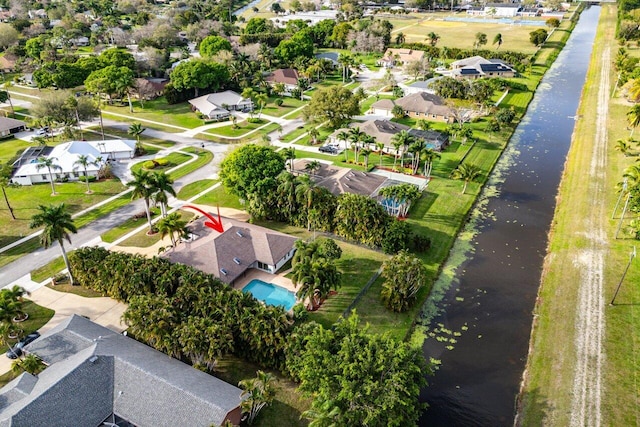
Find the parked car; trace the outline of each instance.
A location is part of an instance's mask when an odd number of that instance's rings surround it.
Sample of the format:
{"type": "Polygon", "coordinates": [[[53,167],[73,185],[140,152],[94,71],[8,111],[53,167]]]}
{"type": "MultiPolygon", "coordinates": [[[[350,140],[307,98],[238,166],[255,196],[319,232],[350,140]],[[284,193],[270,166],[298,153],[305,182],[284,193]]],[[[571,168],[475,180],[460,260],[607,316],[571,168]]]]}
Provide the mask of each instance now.
{"type": "Polygon", "coordinates": [[[35,130],[35,135],[40,136],[46,135],[48,133],[49,129],[47,128],[39,128],[35,130]]]}
{"type": "Polygon", "coordinates": [[[338,151],[337,147],[330,145],[325,145],[320,147],[319,146],[319,151],[323,153],[336,154],[338,153],[338,151]]]}
{"type": "Polygon", "coordinates": [[[10,359],[16,359],[22,355],[22,349],[28,344],[32,342],[39,337],[40,337],[40,333],[34,332],[23,338],[11,348],[6,352],[6,356],[10,359]]]}

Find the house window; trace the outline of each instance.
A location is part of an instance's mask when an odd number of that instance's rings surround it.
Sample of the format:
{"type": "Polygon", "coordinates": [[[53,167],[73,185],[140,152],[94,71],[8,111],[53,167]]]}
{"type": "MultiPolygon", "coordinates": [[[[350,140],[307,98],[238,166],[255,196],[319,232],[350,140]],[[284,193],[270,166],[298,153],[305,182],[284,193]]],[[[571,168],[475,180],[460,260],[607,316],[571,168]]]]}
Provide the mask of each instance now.
{"type": "Polygon", "coordinates": [[[41,177],[43,180],[47,180],[47,178],[48,178],[46,174],[42,174],[41,177]]]}
{"type": "Polygon", "coordinates": [[[268,270],[269,268],[268,264],[263,263],[259,261],[258,262],[258,268],[264,270],[268,270]]]}
{"type": "Polygon", "coordinates": [[[74,173],[73,171],[73,176],[77,178],[77,177],[81,176],[79,174],[79,172],[75,171],[74,173]]]}

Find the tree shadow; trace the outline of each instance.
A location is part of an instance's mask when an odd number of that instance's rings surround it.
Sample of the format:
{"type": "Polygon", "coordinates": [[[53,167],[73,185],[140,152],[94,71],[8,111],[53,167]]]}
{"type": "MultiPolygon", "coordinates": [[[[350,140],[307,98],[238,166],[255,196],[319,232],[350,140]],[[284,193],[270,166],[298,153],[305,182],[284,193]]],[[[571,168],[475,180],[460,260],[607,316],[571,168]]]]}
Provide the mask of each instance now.
{"type": "Polygon", "coordinates": [[[550,411],[555,408],[549,404],[546,396],[542,394],[538,388],[534,388],[533,390],[527,391],[519,395],[516,402],[516,410],[514,426],[519,427],[526,425],[549,425],[547,423],[550,411]]]}

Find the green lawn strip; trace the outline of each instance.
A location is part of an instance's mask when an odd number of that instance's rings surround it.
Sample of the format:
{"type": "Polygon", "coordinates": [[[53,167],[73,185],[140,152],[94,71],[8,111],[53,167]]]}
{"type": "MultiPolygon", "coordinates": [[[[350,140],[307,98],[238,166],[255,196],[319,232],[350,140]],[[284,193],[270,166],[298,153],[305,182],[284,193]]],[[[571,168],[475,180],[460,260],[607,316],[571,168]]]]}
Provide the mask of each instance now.
{"type": "MultiPolygon", "coordinates": [[[[111,112],[131,117],[131,121],[139,121],[145,126],[154,127],[158,126],[145,120],[191,129],[203,125],[204,121],[198,118],[191,108],[191,105],[187,102],[176,104],[168,104],[164,96],[153,100],[144,102],[144,108],[141,108],[139,102],[134,102],[134,112],[130,113],[128,104],[120,106],[112,105],[103,105],[103,110],[105,115],[111,112]]],[[[168,127],[173,132],[179,132],[179,129],[168,127]]]]}
{"type": "Polygon", "coordinates": [[[31,279],[35,282],[40,283],[47,279],[52,277],[57,274],[61,271],[66,268],[62,256],[61,256],[54,259],[48,263],[41,267],[31,271],[31,279]]]}
{"type": "Polygon", "coordinates": [[[181,150],[196,155],[197,159],[189,163],[184,165],[178,169],[174,171],[169,174],[171,178],[175,180],[187,175],[192,172],[210,163],[213,159],[213,153],[207,150],[202,150],[198,148],[191,147],[187,147],[181,150]]]}
{"type": "Polygon", "coordinates": [[[177,198],[181,200],[187,200],[198,194],[203,191],[215,184],[219,180],[209,179],[197,181],[188,184],[183,187],[177,194],[177,198]]]}
{"type": "Polygon", "coordinates": [[[234,144],[259,141],[263,135],[267,134],[280,128],[280,125],[276,123],[270,123],[266,124],[257,125],[257,130],[245,132],[242,137],[227,137],[216,134],[216,131],[221,128],[216,128],[204,131],[196,135],[198,138],[221,143],[234,144]]]}
{"type": "Polygon", "coordinates": [[[51,289],[58,292],[64,293],[68,293],[80,296],[86,298],[93,298],[104,297],[99,293],[91,289],[80,286],[71,285],[67,283],[54,285],[50,283],[45,286],[51,289]]]}
{"type": "MultiPolygon", "coordinates": [[[[321,126],[316,128],[319,133],[316,139],[317,143],[315,145],[319,146],[322,145],[329,135],[334,132],[334,129],[329,129],[331,128],[325,126],[321,126]]],[[[306,135],[301,138],[294,143],[297,145],[311,146],[313,141],[311,137],[306,135]]],[[[310,130],[310,126],[306,131],[310,130]]]]}
{"type": "MultiPolygon", "coordinates": [[[[19,324],[23,330],[25,335],[31,333],[40,329],[52,318],[55,313],[55,311],[38,305],[26,299],[22,308],[29,316],[27,320],[19,324]]],[[[4,385],[16,377],[10,372],[1,376],[0,377],[0,387],[4,386],[4,385]]],[[[16,344],[17,340],[8,339],[10,345],[16,344]]],[[[3,348],[0,352],[4,353],[9,348],[3,348]]],[[[2,357],[5,357],[3,353],[2,357]]]]}
{"type": "Polygon", "coordinates": [[[36,250],[41,247],[40,240],[39,236],[31,239],[4,252],[0,253],[0,268],[10,263],[15,261],[21,257],[36,250]]]}
{"type": "MultiPolygon", "coordinates": [[[[266,370],[276,376],[275,385],[276,393],[272,404],[262,409],[253,425],[259,427],[302,427],[308,425],[308,421],[300,419],[302,413],[310,408],[311,400],[303,397],[297,390],[297,384],[289,380],[277,371],[266,370]]],[[[242,380],[255,378],[257,370],[265,370],[260,367],[243,360],[230,356],[220,359],[216,367],[215,376],[231,384],[236,385],[242,380]]]]}
{"type": "MultiPolygon", "coordinates": [[[[119,246],[128,247],[149,247],[155,244],[161,240],[161,233],[148,234],[148,226],[146,228],[120,243],[119,246]]],[[[127,221],[126,225],[123,224],[119,229],[124,232],[119,237],[135,229],[141,225],[147,222],[145,217],[142,222],[142,224],[138,223],[132,219],[127,221]]],[[[195,215],[191,212],[189,212],[178,210],[182,220],[187,221],[191,220],[195,215]]]]}
{"type": "Polygon", "coordinates": [[[226,192],[222,185],[204,195],[194,201],[194,203],[198,204],[202,204],[211,206],[215,206],[226,207],[235,209],[244,210],[244,206],[240,202],[237,196],[231,195],[226,192]]]}
{"type": "Polygon", "coordinates": [[[298,137],[304,134],[308,131],[304,126],[300,126],[297,128],[280,138],[282,142],[290,142],[297,138],[298,137]]]}
{"type": "MultiPolygon", "coordinates": [[[[165,147],[171,147],[175,145],[175,142],[149,136],[144,133],[140,135],[140,141],[144,144],[146,143],[155,145],[159,145],[165,147]]],[[[112,135],[124,139],[135,139],[132,135],[128,134],[128,131],[112,127],[106,126],[104,128],[105,135],[112,135]]],[[[98,134],[99,135],[101,131],[99,126],[92,126],[85,129],[92,131],[94,135],[98,134]]]]}
{"type": "MultiPolygon", "coordinates": [[[[104,233],[100,236],[103,242],[112,243],[121,237],[133,230],[147,223],[146,215],[137,216],[128,219],[122,223],[112,228],[104,233]]],[[[158,210],[156,209],[152,209],[152,214],[157,216],[158,210]]]]}
{"type": "MultiPolygon", "coordinates": [[[[117,121],[121,121],[126,120],[130,123],[136,122],[140,122],[144,127],[148,128],[169,133],[180,133],[185,130],[180,128],[160,124],[163,122],[151,122],[139,120],[136,120],[137,117],[127,119],[119,115],[111,114],[107,111],[103,111],[103,117],[106,119],[111,119],[117,121]]],[[[200,123],[201,126],[205,123],[200,123]]]]}

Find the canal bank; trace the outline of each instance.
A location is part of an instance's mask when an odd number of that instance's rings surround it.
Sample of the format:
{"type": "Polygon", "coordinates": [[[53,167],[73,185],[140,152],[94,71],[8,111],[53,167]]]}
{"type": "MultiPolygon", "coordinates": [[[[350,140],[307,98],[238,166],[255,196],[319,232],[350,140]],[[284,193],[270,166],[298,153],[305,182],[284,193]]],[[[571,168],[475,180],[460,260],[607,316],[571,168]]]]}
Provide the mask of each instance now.
{"type": "MultiPolygon", "coordinates": [[[[526,376],[522,391],[519,425],[600,425],[623,426],[640,425],[640,377],[640,303],[640,265],[636,259],[629,265],[630,253],[638,242],[622,227],[617,240],[615,236],[620,220],[620,212],[612,215],[618,195],[615,190],[616,183],[620,182],[625,168],[635,163],[637,156],[626,156],[615,150],[615,141],[629,137],[626,114],[630,107],[618,91],[612,96],[617,76],[612,66],[620,45],[615,41],[616,5],[605,5],[602,11],[590,67],[579,111],[579,116],[559,194],[541,288],[535,312],[536,318],[526,376]],[[614,305],[609,304],[619,283],[621,288],[614,305]],[[629,268],[622,282],[622,275],[628,264],[629,268]]],[[[640,56],[640,48],[630,48],[632,56],[640,56]]]]}
{"type": "Polygon", "coordinates": [[[431,406],[421,419],[421,425],[487,425],[496,426],[513,424],[515,401],[527,353],[532,312],[540,279],[548,232],[555,206],[555,197],[575,124],[574,120],[592,48],[600,8],[591,8],[584,11],[566,46],[539,86],[535,96],[485,189],[468,225],[461,234],[434,290],[435,298],[428,300],[425,312],[433,314],[424,348],[425,356],[441,360],[440,368],[420,398],[431,406]]]}

